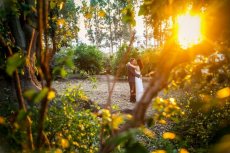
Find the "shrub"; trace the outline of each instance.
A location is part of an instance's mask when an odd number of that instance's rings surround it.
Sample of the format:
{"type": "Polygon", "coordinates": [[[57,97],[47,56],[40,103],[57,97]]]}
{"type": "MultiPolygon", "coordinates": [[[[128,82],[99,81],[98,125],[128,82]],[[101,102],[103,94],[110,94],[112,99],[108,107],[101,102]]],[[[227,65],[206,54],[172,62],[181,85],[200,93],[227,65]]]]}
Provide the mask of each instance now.
{"type": "Polygon", "coordinates": [[[101,72],[103,63],[103,54],[99,49],[94,46],[92,46],[84,44],[79,44],[81,45],[76,46],[76,48],[74,48],[74,63],[78,69],[83,70],[89,73],[90,74],[99,74],[101,72]]]}
{"type": "Polygon", "coordinates": [[[69,74],[73,72],[76,68],[73,62],[74,58],[74,52],[72,48],[64,48],[66,49],[62,49],[54,55],[51,65],[51,66],[53,70],[54,79],[55,78],[59,76],[64,77],[65,77],[69,74]]]}
{"type": "MultiPolygon", "coordinates": [[[[174,70],[172,77],[175,80],[170,84],[169,89],[167,96],[172,95],[176,100],[181,108],[186,114],[170,123],[170,129],[168,130],[175,132],[177,135],[177,139],[168,141],[168,139],[166,144],[165,141],[166,140],[156,139],[146,142],[147,146],[157,146],[157,149],[168,148],[178,148],[183,147],[187,149],[191,153],[200,153],[213,152],[213,146],[220,141],[222,137],[230,134],[230,120],[228,116],[230,112],[229,95],[229,79],[230,73],[228,65],[223,63],[226,61],[216,60],[220,57],[213,55],[208,59],[200,57],[198,61],[191,64],[185,64],[180,66],[174,70]],[[201,72],[206,69],[205,73],[201,72]]],[[[224,146],[220,146],[221,149],[226,149],[224,146]]],[[[226,145],[222,143],[221,145],[226,145]]]]}
{"type": "MultiPolygon", "coordinates": [[[[45,125],[44,131],[47,136],[48,140],[43,144],[48,145],[48,141],[50,142],[51,152],[53,151],[72,152],[70,151],[79,152],[97,152],[99,147],[99,140],[100,122],[96,115],[91,112],[98,107],[91,102],[80,88],[80,86],[73,88],[68,88],[62,95],[58,95],[50,104],[46,120],[45,125]]],[[[25,131],[25,119],[26,115],[23,111],[17,112],[17,108],[12,107],[12,103],[5,103],[0,109],[5,111],[0,113],[0,134],[1,138],[5,138],[3,143],[1,147],[8,152],[19,152],[23,150],[26,151],[23,145],[24,145],[26,138],[25,131]],[[3,122],[3,118],[4,120],[4,125],[3,122]]],[[[39,109],[35,106],[36,107],[30,107],[28,111],[33,121],[32,126],[33,135],[35,138],[37,134],[38,120],[38,114],[39,109]]]]}
{"type": "Polygon", "coordinates": [[[45,125],[46,125],[45,131],[48,133],[48,137],[50,141],[55,148],[59,148],[67,152],[75,151],[80,152],[97,152],[99,147],[99,133],[100,125],[97,116],[92,113],[90,109],[94,106],[88,99],[82,90],[78,87],[76,88],[71,88],[66,90],[63,95],[60,96],[53,101],[50,108],[48,112],[48,118],[45,125]]]}
{"type": "Polygon", "coordinates": [[[122,76],[126,75],[126,69],[124,66],[129,60],[131,58],[140,58],[143,64],[142,75],[144,75],[148,74],[153,71],[154,71],[155,68],[157,63],[157,58],[158,60],[160,52],[151,48],[146,49],[142,51],[141,52],[136,49],[133,48],[128,56],[127,58],[126,56],[124,63],[121,64],[124,64],[120,68],[119,65],[120,64],[122,59],[124,56],[127,49],[127,45],[123,44],[116,53],[112,63],[112,67],[113,73],[114,74],[117,72],[118,68],[122,69],[121,70],[121,72],[120,76],[122,76]]]}
{"type": "Polygon", "coordinates": [[[151,48],[147,48],[149,49],[146,49],[142,52],[141,53],[140,58],[143,64],[142,75],[144,75],[148,74],[153,71],[155,70],[156,65],[158,61],[159,55],[159,51],[155,50],[151,48]]]}
{"type": "MultiPolygon", "coordinates": [[[[230,128],[229,130],[230,124],[229,125],[230,118],[229,120],[230,106],[228,101],[225,105],[224,102],[220,105],[217,104],[213,105],[212,104],[215,100],[212,102],[211,100],[208,105],[203,98],[205,98],[198,95],[194,95],[192,96],[190,95],[185,102],[184,100],[182,105],[186,106],[186,115],[182,118],[180,119],[178,123],[174,123],[173,125],[173,129],[179,133],[181,137],[182,141],[186,142],[192,153],[193,152],[197,152],[197,150],[203,150],[200,152],[208,152],[208,150],[213,144],[217,143],[220,138],[225,134],[229,134],[230,132],[230,128]],[[209,105],[211,104],[212,106],[209,105]]],[[[183,99],[185,98],[184,96],[183,99]]]]}

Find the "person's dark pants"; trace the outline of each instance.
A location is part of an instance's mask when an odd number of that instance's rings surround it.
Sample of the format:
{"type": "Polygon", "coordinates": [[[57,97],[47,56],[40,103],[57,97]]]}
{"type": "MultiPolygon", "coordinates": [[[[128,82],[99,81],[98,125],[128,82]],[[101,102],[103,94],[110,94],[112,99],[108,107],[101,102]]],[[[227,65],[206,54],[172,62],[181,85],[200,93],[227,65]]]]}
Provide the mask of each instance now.
{"type": "Polygon", "coordinates": [[[135,82],[129,82],[130,90],[130,102],[136,102],[136,95],[135,82]]]}

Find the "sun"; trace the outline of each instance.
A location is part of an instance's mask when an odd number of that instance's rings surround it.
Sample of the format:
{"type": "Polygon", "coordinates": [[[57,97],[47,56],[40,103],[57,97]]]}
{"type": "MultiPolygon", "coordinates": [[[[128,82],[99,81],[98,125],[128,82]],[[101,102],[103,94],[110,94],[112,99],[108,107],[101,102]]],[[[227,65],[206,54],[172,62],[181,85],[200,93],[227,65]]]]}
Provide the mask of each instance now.
{"type": "Polygon", "coordinates": [[[202,41],[201,26],[201,17],[199,16],[193,16],[189,14],[184,14],[186,15],[182,15],[178,16],[177,20],[178,26],[178,33],[177,38],[178,36],[178,41],[181,47],[185,49],[186,49],[192,46],[201,42],[202,41]]]}

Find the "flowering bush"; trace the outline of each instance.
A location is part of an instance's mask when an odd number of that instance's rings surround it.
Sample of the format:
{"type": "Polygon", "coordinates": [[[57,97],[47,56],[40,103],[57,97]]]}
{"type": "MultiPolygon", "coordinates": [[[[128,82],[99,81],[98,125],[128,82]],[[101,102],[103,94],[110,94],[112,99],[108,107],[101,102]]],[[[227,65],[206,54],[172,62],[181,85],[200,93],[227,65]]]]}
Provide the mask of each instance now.
{"type": "Polygon", "coordinates": [[[90,109],[92,104],[88,100],[88,99],[82,90],[78,88],[70,88],[65,91],[64,94],[54,100],[48,112],[48,117],[46,123],[46,128],[47,135],[54,148],[58,148],[63,151],[68,152],[74,151],[75,152],[88,152],[90,153],[97,152],[99,147],[99,138],[100,124],[99,120],[96,115],[91,112],[90,109]]]}

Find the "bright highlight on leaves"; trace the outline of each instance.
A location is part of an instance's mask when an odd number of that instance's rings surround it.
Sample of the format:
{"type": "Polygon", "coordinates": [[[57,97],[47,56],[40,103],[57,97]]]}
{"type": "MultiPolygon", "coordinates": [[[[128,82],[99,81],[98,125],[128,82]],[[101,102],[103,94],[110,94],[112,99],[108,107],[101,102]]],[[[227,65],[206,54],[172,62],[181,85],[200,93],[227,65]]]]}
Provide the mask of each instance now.
{"type": "Polygon", "coordinates": [[[61,2],[59,9],[61,10],[63,8],[64,2],[61,2]]]}
{"type": "Polygon", "coordinates": [[[170,132],[167,132],[163,133],[163,138],[166,139],[175,139],[176,135],[174,133],[170,132]]]}
{"type": "Polygon", "coordinates": [[[201,20],[200,16],[193,16],[189,14],[184,14],[186,15],[182,15],[177,18],[178,26],[178,41],[181,46],[181,47],[185,49],[190,47],[201,42],[202,41],[201,28],[201,20]]]}
{"type": "Polygon", "coordinates": [[[228,87],[222,89],[218,91],[217,90],[216,97],[221,99],[226,98],[230,96],[230,88],[228,87]]]}

